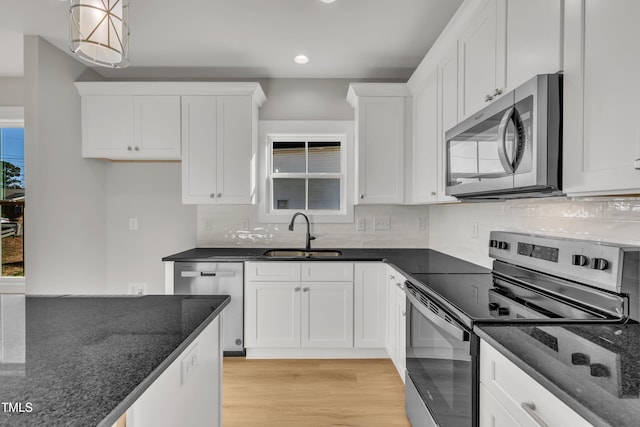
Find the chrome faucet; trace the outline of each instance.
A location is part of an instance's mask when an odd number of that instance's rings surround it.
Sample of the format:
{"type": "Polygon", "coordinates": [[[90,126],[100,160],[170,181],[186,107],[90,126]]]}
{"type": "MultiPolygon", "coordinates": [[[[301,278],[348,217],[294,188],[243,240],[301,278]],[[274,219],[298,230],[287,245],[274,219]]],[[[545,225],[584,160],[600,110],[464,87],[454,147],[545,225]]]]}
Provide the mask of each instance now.
{"type": "Polygon", "coordinates": [[[308,252],[311,249],[310,244],[311,240],[315,240],[316,238],[315,236],[311,236],[310,233],[310,223],[308,218],[304,213],[298,212],[293,215],[293,216],[289,225],[289,230],[292,231],[294,230],[294,222],[297,216],[301,215],[302,216],[303,216],[306,221],[307,225],[306,240],[306,244],[305,248],[308,252]]]}

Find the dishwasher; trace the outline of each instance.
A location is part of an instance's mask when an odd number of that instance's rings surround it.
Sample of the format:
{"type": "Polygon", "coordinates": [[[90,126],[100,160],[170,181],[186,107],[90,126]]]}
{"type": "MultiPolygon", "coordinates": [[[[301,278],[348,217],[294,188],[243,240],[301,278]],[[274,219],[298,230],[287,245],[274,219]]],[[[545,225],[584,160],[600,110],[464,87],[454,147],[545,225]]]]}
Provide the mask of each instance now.
{"type": "Polygon", "coordinates": [[[224,356],[241,356],[245,355],[243,336],[243,289],[244,285],[243,276],[243,263],[237,262],[174,262],[174,295],[230,295],[232,299],[223,312],[223,348],[224,356]]]}

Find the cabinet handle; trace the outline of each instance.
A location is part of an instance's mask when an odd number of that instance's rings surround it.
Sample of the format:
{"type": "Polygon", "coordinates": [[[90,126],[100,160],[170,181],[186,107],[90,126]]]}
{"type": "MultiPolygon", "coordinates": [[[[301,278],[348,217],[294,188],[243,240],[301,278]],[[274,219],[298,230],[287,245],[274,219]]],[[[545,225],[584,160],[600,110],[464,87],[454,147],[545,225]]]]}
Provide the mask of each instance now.
{"type": "Polygon", "coordinates": [[[212,193],[210,194],[210,198],[213,198],[211,199],[215,198],[215,194],[213,193],[212,193]]]}
{"type": "Polygon", "coordinates": [[[403,318],[404,317],[406,316],[406,312],[404,309],[401,314],[402,314],[403,318]]]}
{"type": "Polygon", "coordinates": [[[437,193],[433,191],[429,194],[432,196],[436,196],[437,193]]]}
{"type": "Polygon", "coordinates": [[[640,170],[640,158],[634,161],[634,167],[636,170],[640,170]]]}
{"type": "Polygon", "coordinates": [[[137,146],[135,146],[134,150],[137,151],[139,151],[139,147],[137,146]]]}
{"type": "Polygon", "coordinates": [[[298,292],[302,289],[300,287],[296,287],[295,289],[294,287],[294,292],[298,292]]]}
{"type": "Polygon", "coordinates": [[[536,410],[536,406],[534,402],[522,402],[521,405],[522,409],[541,427],[548,427],[548,426],[540,417],[535,411],[536,410]]]}
{"type": "Polygon", "coordinates": [[[365,195],[364,197],[364,194],[361,194],[360,197],[360,199],[364,199],[365,195]]]}
{"type": "Polygon", "coordinates": [[[132,151],[132,147],[131,146],[127,146],[127,150],[130,151],[132,151]]]}
{"type": "Polygon", "coordinates": [[[308,287],[304,287],[303,290],[303,292],[308,292],[309,290],[309,288],[308,287]]]}
{"type": "Polygon", "coordinates": [[[390,280],[395,280],[395,276],[394,275],[390,275],[390,280]]]}
{"type": "Polygon", "coordinates": [[[493,100],[493,96],[489,95],[486,95],[484,100],[485,102],[489,102],[489,101],[493,100]]]}
{"type": "Polygon", "coordinates": [[[222,196],[222,193],[218,193],[217,196],[219,198],[223,197],[222,196]]]}
{"type": "Polygon", "coordinates": [[[404,290],[404,288],[402,284],[403,283],[397,282],[396,285],[399,289],[404,290]]]}
{"type": "Polygon", "coordinates": [[[496,88],[493,95],[494,97],[497,96],[501,95],[503,93],[501,89],[497,88],[496,88]]]}

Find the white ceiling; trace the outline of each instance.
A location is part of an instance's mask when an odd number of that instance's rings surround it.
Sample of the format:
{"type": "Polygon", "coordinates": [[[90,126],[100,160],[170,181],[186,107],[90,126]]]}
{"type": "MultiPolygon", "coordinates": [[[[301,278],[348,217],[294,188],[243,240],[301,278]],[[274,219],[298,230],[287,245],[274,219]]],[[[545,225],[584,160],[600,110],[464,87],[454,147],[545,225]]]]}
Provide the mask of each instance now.
{"type": "MultiPolygon", "coordinates": [[[[182,77],[197,78],[408,78],[463,0],[337,0],[332,5],[315,0],[130,0],[130,67],[125,69],[96,68],[103,76],[117,78],[178,78],[182,77]],[[305,65],[294,64],[293,59],[299,52],[308,55],[311,61],[305,65]]],[[[67,53],[69,0],[1,0],[0,5],[0,76],[23,76],[22,35],[39,35],[67,53]]]]}

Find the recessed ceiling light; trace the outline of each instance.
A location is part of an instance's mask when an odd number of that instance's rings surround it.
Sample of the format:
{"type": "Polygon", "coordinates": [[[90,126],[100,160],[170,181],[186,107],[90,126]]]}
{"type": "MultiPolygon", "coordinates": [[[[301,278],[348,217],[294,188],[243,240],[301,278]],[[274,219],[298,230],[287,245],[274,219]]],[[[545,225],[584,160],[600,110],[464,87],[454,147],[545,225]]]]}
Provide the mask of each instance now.
{"type": "Polygon", "coordinates": [[[295,62],[299,64],[305,64],[309,62],[309,58],[305,55],[301,54],[299,55],[297,55],[294,59],[295,62]]]}
{"type": "Polygon", "coordinates": [[[324,3],[329,4],[335,2],[335,0],[320,0],[324,3]]]}

